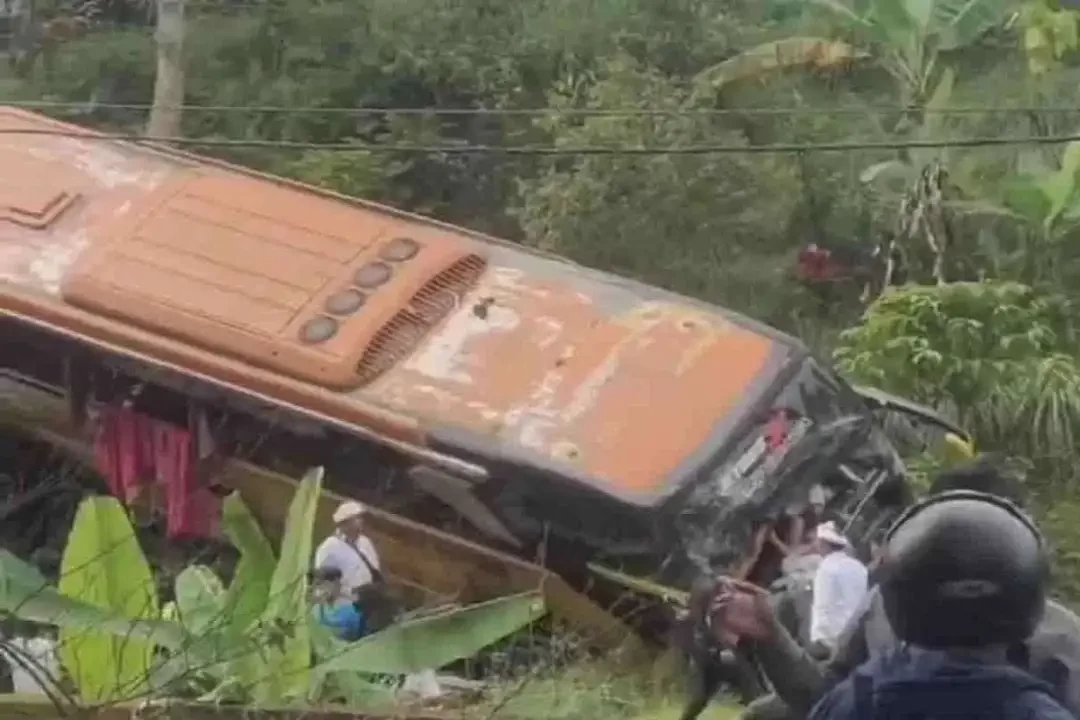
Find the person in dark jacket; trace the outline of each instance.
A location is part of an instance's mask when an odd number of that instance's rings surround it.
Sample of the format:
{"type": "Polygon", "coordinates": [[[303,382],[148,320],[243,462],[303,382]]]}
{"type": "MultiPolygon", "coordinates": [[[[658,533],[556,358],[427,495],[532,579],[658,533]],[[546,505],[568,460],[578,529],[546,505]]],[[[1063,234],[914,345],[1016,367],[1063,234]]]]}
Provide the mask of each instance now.
{"type": "MultiPolygon", "coordinates": [[[[761,614],[758,632],[753,644],[755,656],[775,693],[758,699],[744,713],[744,720],[787,720],[805,717],[818,699],[830,688],[848,676],[863,662],[895,648],[898,641],[885,613],[879,587],[874,587],[838,639],[836,650],[824,665],[816,661],[771,615],[771,607],[764,596],[758,604],[761,614]]],[[[1080,618],[1059,603],[1047,600],[1042,620],[1033,634],[1014,655],[1025,656],[1027,668],[1039,678],[1051,683],[1074,715],[1080,718],[1080,618]]],[[[952,490],[969,489],[1001,497],[1020,505],[1022,497],[1020,483],[1003,472],[994,458],[984,457],[939,474],[930,487],[931,494],[952,490]]]]}
{"type": "Polygon", "coordinates": [[[934,718],[969,718],[981,720],[1074,720],[1073,715],[1061,704],[1048,684],[1006,662],[1003,656],[1000,662],[965,658],[905,647],[871,660],[827,694],[811,713],[809,720],[915,720],[934,718]]]}
{"type": "Polygon", "coordinates": [[[691,588],[686,614],[677,622],[673,639],[686,657],[689,680],[685,707],[679,720],[696,720],[723,685],[730,684],[743,702],[748,702],[764,692],[759,674],[747,658],[738,652],[736,638],[717,638],[710,628],[709,608],[724,580],[718,577],[706,576],[698,579],[691,588]]]}
{"type": "Polygon", "coordinates": [[[907,511],[889,533],[882,561],[881,597],[887,618],[902,644],[860,665],[853,674],[831,689],[812,710],[809,720],[870,720],[966,717],[984,720],[1067,720],[1072,717],[1049,684],[1016,667],[1009,654],[1032,635],[1044,611],[1050,564],[1042,537],[1033,523],[1011,503],[987,494],[968,491],[952,491],[930,497],[907,511]]]}

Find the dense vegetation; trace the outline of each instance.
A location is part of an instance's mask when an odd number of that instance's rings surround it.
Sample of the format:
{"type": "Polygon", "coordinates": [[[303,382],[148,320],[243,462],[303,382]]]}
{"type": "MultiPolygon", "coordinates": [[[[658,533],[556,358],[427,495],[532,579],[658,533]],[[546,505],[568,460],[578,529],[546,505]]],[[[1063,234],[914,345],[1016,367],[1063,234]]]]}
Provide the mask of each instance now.
{"type": "MultiPolygon", "coordinates": [[[[1045,517],[1063,548],[1062,590],[1080,594],[1080,572],[1071,569],[1077,515],[1074,427],[1080,418],[1075,291],[1080,282],[1079,142],[1065,142],[1079,124],[1076,14],[1052,0],[442,0],[188,0],[185,54],[186,103],[182,128],[188,138],[334,143],[337,147],[208,147],[204,150],[263,169],[447,219],[726,305],[797,334],[851,375],[944,408],[975,430],[982,447],[1023,458],[1032,489],[1056,510],[1045,517]],[[805,282],[795,272],[800,251],[813,244],[831,250],[835,273],[830,281],[805,282]],[[917,283],[874,300],[885,281],[917,283]],[[1016,137],[1059,139],[1042,143],[971,142],[1016,137]]],[[[33,21],[11,23],[9,75],[0,79],[0,94],[72,120],[124,132],[142,132],[155,81],[153,9],[136,0],[37,0],[33,21]]]]}

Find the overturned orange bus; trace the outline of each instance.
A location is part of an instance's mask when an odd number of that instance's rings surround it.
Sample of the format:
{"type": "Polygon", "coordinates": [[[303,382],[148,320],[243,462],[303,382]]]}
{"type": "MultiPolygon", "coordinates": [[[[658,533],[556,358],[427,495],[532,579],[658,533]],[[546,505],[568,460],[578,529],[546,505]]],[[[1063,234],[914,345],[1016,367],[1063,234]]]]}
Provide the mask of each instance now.
{"type": "Polygon", "coordinates": [[[120,142],[31,113],[0,107],[0,365],[19,381],[57,387],[70,398],[74,416],[89,407],[124,403],[160,420],[181,419],[192,402],[208,415],[217,446],[273,469],[323,464],[334,489],[416,518],[531,555],[540,549],[570,565],[597,558],[680,585],[704,566],[728,566],[746,559],[753,527],[818,483],[830,489],[830,502],[857,533],[893,512],[904,475],[897,455],[874,419],[880,396],[870,402],[813,359],[798,341],[726,310],[404,212],[165,148],[120,142]]]}

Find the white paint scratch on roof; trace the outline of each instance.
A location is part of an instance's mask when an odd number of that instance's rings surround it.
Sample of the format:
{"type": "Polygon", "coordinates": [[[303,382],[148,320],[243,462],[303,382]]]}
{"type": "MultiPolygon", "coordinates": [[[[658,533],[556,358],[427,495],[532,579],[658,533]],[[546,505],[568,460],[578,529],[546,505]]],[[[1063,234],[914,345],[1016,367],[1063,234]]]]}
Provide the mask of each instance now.
{"type": "Polygon", "coordinates": [[[56,242],[47,244],[30,264],[29,271],[32,277],[47,291],[58,295],[64,275],[80,254],[89,244],[89,240],[84,230],[77,230],[68,237],[64,243],[56,242]]]}
{"type": "Polygon", "coordinates": [[[461,303],[461,308],[423,344],[422,348],[406,362],[405,368],[435,380],[449,381],[464,384],[471,384],[473,380],[469,366],[471,358],[467,348],[476,338],[492,333],[513,331],[520,324],[521,318],[514,310],[499,304],[498,299],[481,314],[474,313],[474,307],[481,298],[496,295],[480,287],[461,303]]]}

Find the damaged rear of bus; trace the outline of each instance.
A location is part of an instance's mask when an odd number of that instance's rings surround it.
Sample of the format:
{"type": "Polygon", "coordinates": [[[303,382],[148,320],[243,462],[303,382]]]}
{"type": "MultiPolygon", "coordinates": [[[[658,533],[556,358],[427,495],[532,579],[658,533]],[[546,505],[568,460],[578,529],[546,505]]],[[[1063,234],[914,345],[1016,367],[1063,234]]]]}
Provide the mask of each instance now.
{"type": "Polygon", "coordinates": [[[249,435],[256,425],[274,436],[248,457],[268,467],[324,465],[334,490],[520,553],[572,574],[592,559],[683,587],[702,568],[733,567],[749,558],[753,528],[821,483],[856,536],[883,522],[903,495],[904,468],[874,414],[883,405],[854,390],[792,338],[726,310],[449,225],[173,150],[119,142],[35,114],[0,108],[0,261],[1,365],[26,380],[60,386],[79,375],[74,359],[139,386],[139,401],[152,413],[153,398],[196,399],[213,413],[223,434],[249,435]]]}

